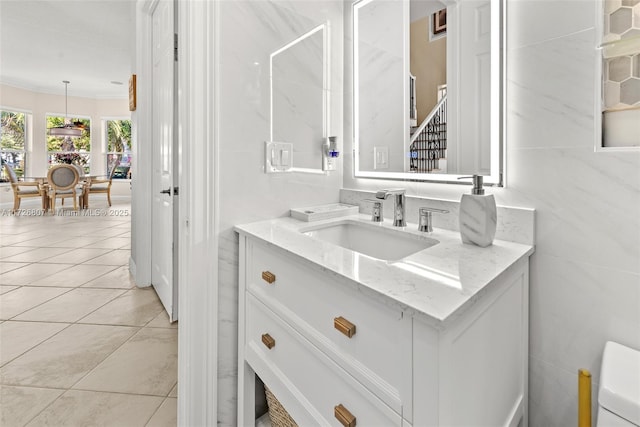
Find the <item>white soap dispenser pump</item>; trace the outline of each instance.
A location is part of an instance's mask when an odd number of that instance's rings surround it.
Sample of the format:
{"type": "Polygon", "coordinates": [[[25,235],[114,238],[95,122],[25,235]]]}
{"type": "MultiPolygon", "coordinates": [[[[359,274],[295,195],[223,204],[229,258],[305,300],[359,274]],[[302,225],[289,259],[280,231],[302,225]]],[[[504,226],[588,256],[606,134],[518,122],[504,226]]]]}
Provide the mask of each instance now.
{"type": "Polygon", "coordinates": [[[467,177],[461,177],[458,179],[468,178],[472,178],[473,182],[473,186],[471,194],[463,194],[461,198],[459,213],[459,226],[462,242],[466,244],[474,244],[482,247],[486,247],[492,244],[495,236],[497,221],[497,211],[494,195],[485,195],[483,185],[483,176],[477,175],[467,177]]]}

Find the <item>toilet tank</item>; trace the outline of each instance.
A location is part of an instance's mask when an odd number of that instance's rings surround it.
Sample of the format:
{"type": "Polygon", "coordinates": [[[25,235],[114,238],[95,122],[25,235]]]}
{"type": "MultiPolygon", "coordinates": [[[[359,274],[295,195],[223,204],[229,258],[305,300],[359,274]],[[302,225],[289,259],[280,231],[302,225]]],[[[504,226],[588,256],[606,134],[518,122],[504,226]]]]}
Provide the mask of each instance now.
{"type": "Polygon", "coordinates": [[[604,350],[600,380],[598,400],[599,408],[598,427],[613,425],[626,425],[617,423],[611,415],[619,417],[629,422],[633,425],[640,426],[640,352],[625,346],[612,342],[607,342],[604,350]]]}

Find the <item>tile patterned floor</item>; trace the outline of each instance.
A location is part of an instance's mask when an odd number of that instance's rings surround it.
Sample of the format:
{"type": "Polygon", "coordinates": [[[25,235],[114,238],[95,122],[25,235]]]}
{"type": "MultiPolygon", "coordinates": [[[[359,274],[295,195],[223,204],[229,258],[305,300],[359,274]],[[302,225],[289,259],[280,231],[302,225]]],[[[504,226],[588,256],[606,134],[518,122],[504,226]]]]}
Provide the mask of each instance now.
{"type": "Polygon", "coordinates": [[[153,288],[136,288],[128,272],[128,260],[130,252],[130,216],[110,216],[109,212],[130,212],[130,205],[114,203],[111,210],[100,216],[1,216],[0,221],[0,426],[172,426],[176,426],[177,384],[177,324],[171,324],[153,288]]]}

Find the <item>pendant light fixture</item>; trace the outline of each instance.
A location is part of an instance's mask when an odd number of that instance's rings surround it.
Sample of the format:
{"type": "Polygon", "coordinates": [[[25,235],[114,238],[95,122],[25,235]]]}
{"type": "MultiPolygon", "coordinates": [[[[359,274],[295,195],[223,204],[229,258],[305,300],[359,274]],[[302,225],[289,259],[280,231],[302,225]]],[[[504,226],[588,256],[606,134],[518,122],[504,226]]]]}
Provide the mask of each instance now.
{"type": "Polygon", "coordinates": [[[68,98],[67,89],[70,82],[66,80],[62,82],[65,84],[65,114],[64,125],[55,127],[49,129],[49,135],[53,136],[68,137],[78,137],[82,136],[82,131],[84,128],[84,126],[78,126],[70,122],[67,116],[68,98]]]}

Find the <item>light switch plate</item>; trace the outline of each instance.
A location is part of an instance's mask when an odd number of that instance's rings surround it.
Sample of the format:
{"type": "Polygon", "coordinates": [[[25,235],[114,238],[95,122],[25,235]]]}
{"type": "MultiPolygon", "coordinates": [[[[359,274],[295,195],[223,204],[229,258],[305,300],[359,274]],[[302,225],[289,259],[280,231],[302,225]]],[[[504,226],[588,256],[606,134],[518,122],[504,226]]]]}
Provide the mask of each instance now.
{"type": "Polygon", "coordinates": [[[374,169],[378,170],[379,169],[389,169],[389,146],[379,146],[374,148],[374,169]]]}
{"type": "Polygon", "coordinates": [[[293,160],[293,144],[281,142],[265,141],[265,173],[276,173],[289,172],[292,170],[293,160]]]}

